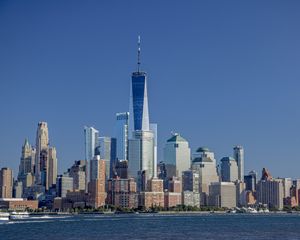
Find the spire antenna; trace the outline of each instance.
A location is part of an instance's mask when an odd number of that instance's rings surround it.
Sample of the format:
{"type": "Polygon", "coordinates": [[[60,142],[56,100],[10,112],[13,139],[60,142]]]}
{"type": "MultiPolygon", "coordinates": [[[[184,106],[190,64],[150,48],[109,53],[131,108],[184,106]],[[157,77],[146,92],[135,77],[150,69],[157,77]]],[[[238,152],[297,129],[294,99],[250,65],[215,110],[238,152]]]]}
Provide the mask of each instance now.
{"type": "Polygon", "coordinates": [[[137,61],[138,67],[138,72],[140,72],[140,64],[141,64],[140,60],[141,46],[141,39],[139,34],[138,39],[138,57],[137,55],[138,59],[138,63],[137,61]]]}

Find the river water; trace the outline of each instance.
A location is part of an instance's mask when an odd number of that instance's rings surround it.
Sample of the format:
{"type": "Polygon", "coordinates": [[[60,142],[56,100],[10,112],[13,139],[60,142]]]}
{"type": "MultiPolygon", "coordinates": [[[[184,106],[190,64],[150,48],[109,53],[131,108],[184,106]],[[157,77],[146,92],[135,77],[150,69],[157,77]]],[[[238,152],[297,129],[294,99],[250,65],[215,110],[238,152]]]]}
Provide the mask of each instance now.
{"type": "Polygon", "coordinates": [[[300,215],[296,214],[267,214],[263,215],[259,214],[188,214],[169,215],[157,214],[124,214],[120,215],[83,215],[71,216],[49,217],[35,217],[25,220],[12,221],[0,224],[0,240],[20,239],[21,240],[33,240],[37,239],[42,240],[92,240],[97,239],[101,240],[140,239],[144,240],[149,239],[179,240],[200,239],[223,240],[231,239],[250,239],[259,240],[276,239],[280,240],[291,239],[300,239],[300,215]]]}

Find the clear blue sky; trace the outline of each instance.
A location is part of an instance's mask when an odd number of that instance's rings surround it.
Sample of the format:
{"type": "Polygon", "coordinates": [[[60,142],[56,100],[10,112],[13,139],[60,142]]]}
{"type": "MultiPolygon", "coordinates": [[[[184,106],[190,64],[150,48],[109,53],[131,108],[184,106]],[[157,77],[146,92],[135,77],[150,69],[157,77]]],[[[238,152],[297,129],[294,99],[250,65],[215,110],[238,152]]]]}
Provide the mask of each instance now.
{"type": "Polygon", "coordinates": [[[198,146],[207,146],[213,150],[218,160],[232,153],[232,147],[236,144],[244,145],[246,171],[253,169],[260,171],[262,167],[267,167],[274,176],[299,177],[300,159],[299,155],[300,135],[300,1],[281,1],[110,1],[18,1],[0,0],[0,167],[9,166],[16,171],[20,162],[21,148],[26,136],[34,145],[37,123],[42,120],[48,122],[50,141],[58,150],[59,172],[66,170],[74,160],[82,159],[84,155],[83,125],[94,125],[103,137],[113,135],[116,112],[127,111],[129,103],[129,87],[131,74],[136,68],[136,47],[137,35],[142,35],[142,69],[148,73],[150,120],[159,124],[159,160],[162,156],[162,148],[171,131],[180,132],[189,142],[194,152],[198,146]]]}

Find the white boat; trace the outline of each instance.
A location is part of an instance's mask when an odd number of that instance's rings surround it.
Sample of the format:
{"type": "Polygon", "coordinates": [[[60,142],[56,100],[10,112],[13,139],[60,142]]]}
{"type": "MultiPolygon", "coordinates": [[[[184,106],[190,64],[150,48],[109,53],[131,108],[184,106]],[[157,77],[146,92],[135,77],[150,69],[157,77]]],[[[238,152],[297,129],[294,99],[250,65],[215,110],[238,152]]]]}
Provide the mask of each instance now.
{"type": "Polygon", "coordinates": [[[12,212],[10,215],[10,219],[13,220],[24,219],[29,218],[29,213],[27,212],[12,212]]]}
{"type": "Polygon", "coordinates": [[[248,206],[247,213],[257,213],[257,210],[253,208],[249,207],[248,206]]]}
{"type": "Polygon", "coordinates": [[[10,215],[11,214],[7,213],[0,212],[0,222],[1,222],[9,221],[9,217],[10,215]]]}

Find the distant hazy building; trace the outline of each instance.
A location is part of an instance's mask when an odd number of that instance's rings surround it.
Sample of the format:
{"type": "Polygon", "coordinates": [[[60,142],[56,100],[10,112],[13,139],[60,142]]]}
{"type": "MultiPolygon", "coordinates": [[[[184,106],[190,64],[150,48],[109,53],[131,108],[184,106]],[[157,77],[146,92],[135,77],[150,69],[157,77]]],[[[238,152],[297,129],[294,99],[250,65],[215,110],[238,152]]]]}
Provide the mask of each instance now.
{"type": "Polygon", "coordinates": [[[236,207],[236,187],[234,183],[230,182],[213,182],[209,187],[209,205],[219,207],[233,208],[236,207]]]}
{"type": "Polygon", "coordinates": [[[199,173],[199,191],[201,195],[201,205],[206,205],[207,203],[207,197],[209,194],[209,185],[215,182],[219,182],[219,178],[216,163],[216,161],[214,157],[214,153],[209,150],[208,148],[200,147],[197,151],[194,158],[192,162],[192,170],[198,173],[199,173]]]}
{"type": "Polygon", "coordinates": [[[225,157],[221,159],[221,178],[223,182],[235,182],[237,179],[238,181],[238,168],[236,160],[230,157],[225,157]]]}
{"type": "Polygon", "coordinates": [[[257,173],[254,171],[250,171],[247,176],[246,174],[244,177],[244,181],[246,185],[246,190],[249,191],[254,191],[256,190],[257,178],[257,173]]]}
{"type": "Polygon", "coordinates": [[[0,171],[0,198],[12,198],[13,188],[13,174],[11,169],[9,168],[2,168],[0,171]]]}
{"type": "Polygon", "coordinates": [[[116,154],[116,140],[115,138],[107,137],[99,137],[100,155],[101,159],[104,160],[105,160],[106,170],[106,179],[112,178],[113,176],[113,168],[116,164],[117,159],[116,154]]]}
{"type": "Polygon", "coordinates": [[[73,191],[73,178],[66,175],[58,175],[56,181],[56,192],[58,197],[66,197],[67,192],[69,191],[73,191]]]}
{"type": "MultiPolygon", "coordinates": [[[[176,168],[176,175],[173,175],[181,178],[182,172],[187,170],[190,168],[191,158],[191,151],[189,145],[189,143],[182,137],[178,134],[176,133],[169,139],[168,139],[166,145],[165,143],[164,152],[164,163],[174,165],[176,168]]],[[[171,178],[173,176],[167,175],[171,178]]]]}
{"type": "Polygon", "coordinates": [[[243,181],[244,179],[244,150],[242,146],[235,146],[233,150],[234,150],[233,155],[234,159],[237,161],[238,169],[238,180],[243,181]]]}
{"type": "Polygon", "coordinates": [[[86,161],[84,160],[78,160],[80,161],[75,161],[71,168],[68,171],[69,176],[73,178],[73,189],[74,191],[79,190],[85,190],[86,184],[86,161]]]}
{"type": "Polygon", "coordinates": [[[116,116],[116,125],[115,129],[116,147],[117,151],[116,155],[118,160],[128,160],[128,139],[129,135],[128,131],[129,123],[129,112],[124,112],[122,113],[117,113],[116,116]]]}

